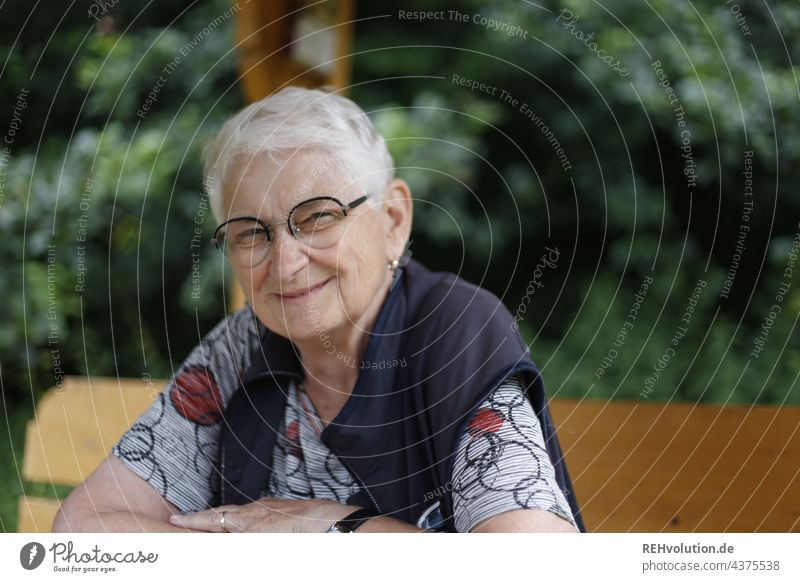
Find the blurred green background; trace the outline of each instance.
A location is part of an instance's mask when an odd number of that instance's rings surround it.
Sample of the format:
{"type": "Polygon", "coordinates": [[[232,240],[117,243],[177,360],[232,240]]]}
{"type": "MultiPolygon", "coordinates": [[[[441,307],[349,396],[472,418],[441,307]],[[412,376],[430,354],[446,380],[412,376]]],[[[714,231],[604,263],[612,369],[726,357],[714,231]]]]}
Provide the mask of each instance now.
{"type": "MultiPolygon", "coordinates": [[[[717,1],[617,0],[610,7],[584,0],[560,2],[394,1],[358,2],[350,96],[368,112],[389,142],[400,175],[410,183],[416,199],[413,256],[433,269],[454,271],[496,293],[515,315],[552,396],[726,403],[799,404],[800,349],[796,329],[800,300],[796,273],[786,270],[800,221],[798,79],[800,7],[796,2],[717,1]],[[422,22],[399,17],[399,11],[445,10],[445,19],[422,22]],[[698,279],[706,282],[687,326],[681,322],[698,279]],[[653,277],[635,320],[627,319],[645,277],[653,277]],[[753,197],[745,197],[745,152],[752,152],[753,197]],[[658,365],[681,326],[686,328],[668,365],[658,365]],[[541,266],[547,248],[559,250],[557,263],[541,266]],[[768,327],[763,351],[753,356],[754,342],[768,327]],[[766,317],[778,300],[782,311],[773,319],[766,317]],[[458,78],[487,84],[473,90],[458,78]],[[466,20],[449,16],[455,8],[466,20]]],[[[193,298],[191,239],[203,188],[199,155],[203,142],[241,105],[232,18],[197,44],[170,76],[145,118],[136,115],[165,65],[230,3],[163,0],[143,6],[121,1],[99,23],[87,16],[87,1],[58,13],[13,0],[0,7],[3,55],[0,90],[0,133],[15,129],[2,160],[0,275],[0,384],[4,412],[0,420],[0,530],[15,531],[17,496],[31,488],[18,477],[26,421],[40,395],[54,383],[53,350],[65,374],[166,378],[226,310],[224,275],[209,246],[204,250],[201,294],[193,298]],[[86,285],[76,293],[80,264],[86,267],[86,285]],[[48,245],[55,256],[48,274],[48,245]]],[[[209,214],[202,225],[209,239],[215,226],[209,214]]]]}

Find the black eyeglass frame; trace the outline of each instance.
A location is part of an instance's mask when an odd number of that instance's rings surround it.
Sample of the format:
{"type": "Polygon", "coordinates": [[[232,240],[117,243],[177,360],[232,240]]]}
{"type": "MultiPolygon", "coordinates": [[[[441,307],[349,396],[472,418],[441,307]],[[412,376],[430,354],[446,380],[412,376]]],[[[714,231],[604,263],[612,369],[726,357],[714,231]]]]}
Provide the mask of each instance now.
{"type": "MultiPolygon", "coordinates": [[[[348,211],[356,208],[369,198],[369,194],[366,194],[347,204],[345,204],[335,197],[329,196],[317,196],[300,202],[291,209],[285,221],[288,231],[293,237],[297,238],[299,229],[293,228],[291,221],[293,215],[297,208],[308,203],[320,200],[327,200],[335,202],[341,207],[344,217],[347,217],[348,211]]],[[[264,227],[267,242],[271,242],[274,237],[271,227],[281,225],[284,221],[277,221],[273,223],[268,223],[258,217],[244,216],[231,219],[222,223],[216,228],[211,242],[216,248],[221,250],[223,240],[219,235],[221,229],[231,223],[241,221],[254,221],[264,227]]]]}

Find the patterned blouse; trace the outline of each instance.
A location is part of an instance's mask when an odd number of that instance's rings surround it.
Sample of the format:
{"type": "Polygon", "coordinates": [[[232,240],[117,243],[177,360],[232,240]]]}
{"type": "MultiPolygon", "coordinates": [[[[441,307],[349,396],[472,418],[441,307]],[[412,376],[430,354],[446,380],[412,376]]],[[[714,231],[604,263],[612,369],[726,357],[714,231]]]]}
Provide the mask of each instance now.
{"type": "MultiPolygon", "coordinates": [[[[163,392],[121,438],[111,451],[184,513],[207,509],[218,492],[217,454],[220,423],[227,402],[238,387],[259,340],[259,324],[248,306],[225,318],[194,349],[163,392]]],[[[552,512],[575,525],[571,510],[557,483],[543,440],[541,428],[518,379],[511,376],[480,405],[461,437],[452,473],[455,528],[460,532],[467,532],[489,517],[514,509],[533,508],[552,512]]],[[[263,496],[297,499],[323,498],[343,502],[361,487],[337,457],[318,438],[324,427],[303,385],[289,384],[285,413],[279,430],[283,438],[276,439],[271,475],[262,492],[263,496]]],[[[442,523],[436,504],[415,525],[436,530],[442,523]]]]}

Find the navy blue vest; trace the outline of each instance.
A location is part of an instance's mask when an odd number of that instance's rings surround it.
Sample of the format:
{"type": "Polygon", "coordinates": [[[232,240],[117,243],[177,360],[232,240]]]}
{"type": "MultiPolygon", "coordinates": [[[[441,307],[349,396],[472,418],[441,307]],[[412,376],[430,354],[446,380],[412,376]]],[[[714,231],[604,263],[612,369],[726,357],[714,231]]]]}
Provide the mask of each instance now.
{"type": "MultiPolygon", "coordinates": [[[[366,349],[353,392],[335,419],[322,431],[321,441],[336,455],[361,486],[361,491],[347,499],[349,505],[367,507],[412,524],[419,523],[435,509],[440,518],[437,529],[454,532],[451,476],[458,442],[475,410],[512,371],[523,378],[526,392],[541,424],[549,456],[555,468],[557,481],[569,502],[580,530],[585,531],[579,508],[547,406],[541,377],[513,324],[513,317],[494,295],[450,273],[433,273],[413,260],[399,273],[382,307],[366,349]]],[[[264,328],[261,344],[239,388],[231,398],[225,411],[220,444],[220,504],[243,504],[258,500],[270,477],[273,450],[285,410],[289,380],[302,380],[303,368],[292,342],[264,328]]]]}

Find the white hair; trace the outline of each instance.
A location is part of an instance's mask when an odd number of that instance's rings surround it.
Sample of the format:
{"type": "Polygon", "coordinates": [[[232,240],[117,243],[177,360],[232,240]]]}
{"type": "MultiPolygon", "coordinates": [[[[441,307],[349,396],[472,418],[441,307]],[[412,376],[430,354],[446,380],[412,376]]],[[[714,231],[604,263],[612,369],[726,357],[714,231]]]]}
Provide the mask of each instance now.
{"type": "Polygon", "coordinates": [[[212,210],[218,221],[225,221],[222,194],[229,170],[237,158],[259,154],[280,155],[307,148],[320,148],[335,161],[348,179],[358,184],[364,192],[371,195],[370,200],[374,205],[380,200],[385,186],[394,176],[394,163],[383,138],[376,130],[365,112],[352,101],[334,93],[297,87],[288,87],[246,107],[226,121],[216,136],[203,150],[203,158],[206,190],[212,210]]]}

